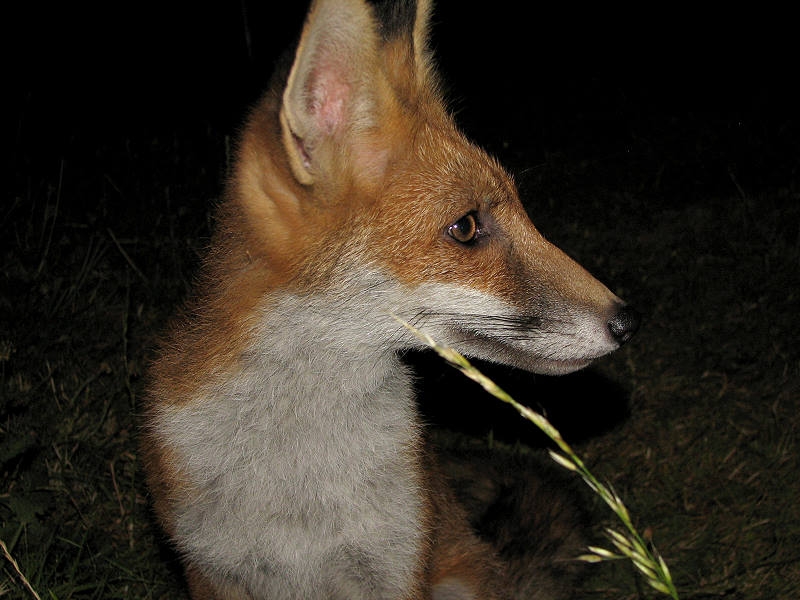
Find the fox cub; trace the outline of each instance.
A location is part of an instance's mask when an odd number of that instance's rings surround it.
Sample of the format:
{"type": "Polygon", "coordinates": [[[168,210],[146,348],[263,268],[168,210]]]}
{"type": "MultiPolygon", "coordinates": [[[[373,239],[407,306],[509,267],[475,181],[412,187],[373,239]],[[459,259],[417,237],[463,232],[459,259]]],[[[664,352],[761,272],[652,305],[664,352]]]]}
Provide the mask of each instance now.
{"type": "MultiPolygon", "coordinates": [[[[142,447],[155,513],[181,556],[193,600],[369,599],[440,600],[544,597],[544,585],[473,531],[466,511],[446,483],[416,411],[412,375],[398,355],[422,344],[394,318],[394,314],[467,355],[546,374],[570,373],[627,342],[638,326],[637,314],[577,264],[543,238],[530,221],[507,172],[458,131],[442,99],[428,46],[430,0],[374,4],[359,0],[317,0],[311,5],[299,42],[243,128],[226,195],[216,214],[216,229],[189,305],[168,331],[151,370],[142,447]]],[[[514,546],[536,549],[539,539],[521,539],[514,546]]],[[[547,517],[546,504],[525,517],[547,517]]]]}

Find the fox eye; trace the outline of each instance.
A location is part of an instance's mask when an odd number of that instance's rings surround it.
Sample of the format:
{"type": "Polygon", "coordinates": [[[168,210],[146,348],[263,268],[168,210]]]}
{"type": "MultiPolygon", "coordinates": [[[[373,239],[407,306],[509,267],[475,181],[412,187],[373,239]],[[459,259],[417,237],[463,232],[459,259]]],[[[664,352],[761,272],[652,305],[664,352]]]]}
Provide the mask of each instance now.
{"type": "Polygon", "coordinates": [[[470,212],[448,227],[447,232],[453,239],[463,244],[469,244],[475,241],[479,233],[478,222],[474,213],[470,212]]]}

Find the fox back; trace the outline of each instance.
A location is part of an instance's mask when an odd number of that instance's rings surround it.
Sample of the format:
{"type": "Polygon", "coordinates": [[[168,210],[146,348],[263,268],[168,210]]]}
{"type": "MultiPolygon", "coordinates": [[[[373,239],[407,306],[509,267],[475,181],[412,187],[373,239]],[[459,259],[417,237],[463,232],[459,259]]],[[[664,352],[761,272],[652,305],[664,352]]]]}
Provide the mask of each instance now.
{"type": "Polygon", "coordinates": [[[501,553],[473,533],[467,517],[440,472],[415,409],[412,376],[399,354],[422,343],[396,320],[395,315],[467,355],[546,374],[568,373],[611,351],[632,336],[638,324],[637,314],[537,232],[524,210],[512,180],[499,164],[458,132],[442,98],[428,49],[429,0],[373,5],[360,0],[317,0],[311,6],[298,45],[251,114],[241,136],[225,197],[217,211],[215,232],[192,297],[167,333],[151,370],[143,448],[155,513],[183,559],[192,599],[453,599],[514,597],[501,553]]]}

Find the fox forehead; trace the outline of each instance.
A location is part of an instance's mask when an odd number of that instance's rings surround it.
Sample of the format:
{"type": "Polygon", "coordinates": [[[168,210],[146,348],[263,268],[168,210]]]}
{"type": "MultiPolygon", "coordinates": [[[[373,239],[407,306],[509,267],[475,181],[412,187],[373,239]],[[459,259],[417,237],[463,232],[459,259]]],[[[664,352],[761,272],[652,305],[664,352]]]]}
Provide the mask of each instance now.
{"type": "Polygon", "coordinates": [[[411,208],[423,213],[432,212],[440,215],[445,221],[457,219],[470,211],[489,211],[500,205],[518,202],[518,194],[512,179],[498,162],[484,151],[470,142],[450,123],[433,122],[424,124],[407,146],[407,151],[403,153],[387,172],[386,183],[376,200],[377,204],[389,204],[407,212],[411,208]]]}

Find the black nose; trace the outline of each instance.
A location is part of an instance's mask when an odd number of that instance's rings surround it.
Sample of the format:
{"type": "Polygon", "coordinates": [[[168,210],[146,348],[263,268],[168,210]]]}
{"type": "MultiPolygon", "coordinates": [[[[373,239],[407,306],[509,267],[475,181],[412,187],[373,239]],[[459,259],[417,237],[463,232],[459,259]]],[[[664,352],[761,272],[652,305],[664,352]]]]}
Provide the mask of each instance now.
{"type": "Polygon", "coordinates": [[[613,337],[618,341],[620,345],[630,340],[639,328],[641,317],[640,313],[631,307],[627,306],[623,306],[609,322],[608,327],[613,337]]]}

